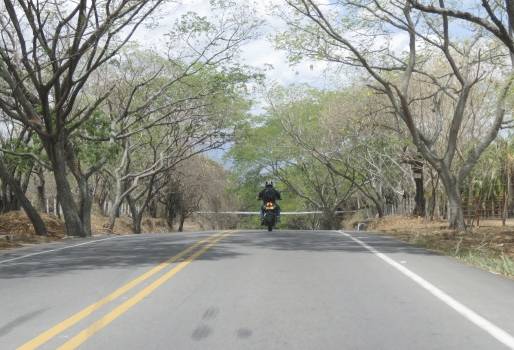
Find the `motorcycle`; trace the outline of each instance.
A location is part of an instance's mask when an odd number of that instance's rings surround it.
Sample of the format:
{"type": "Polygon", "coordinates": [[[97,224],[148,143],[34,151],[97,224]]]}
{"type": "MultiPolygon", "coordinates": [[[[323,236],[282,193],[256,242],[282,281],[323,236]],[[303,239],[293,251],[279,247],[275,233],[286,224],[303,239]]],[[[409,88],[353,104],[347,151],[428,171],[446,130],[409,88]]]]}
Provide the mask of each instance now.
{"type": "Polygon", "coordinates": [[[263,211],[264,209],[263,221],[263,225],[267,227],[269,232],[271,232],[276,224],[276,205],[272,202],[267,202],[264,206],[263,211]]]}

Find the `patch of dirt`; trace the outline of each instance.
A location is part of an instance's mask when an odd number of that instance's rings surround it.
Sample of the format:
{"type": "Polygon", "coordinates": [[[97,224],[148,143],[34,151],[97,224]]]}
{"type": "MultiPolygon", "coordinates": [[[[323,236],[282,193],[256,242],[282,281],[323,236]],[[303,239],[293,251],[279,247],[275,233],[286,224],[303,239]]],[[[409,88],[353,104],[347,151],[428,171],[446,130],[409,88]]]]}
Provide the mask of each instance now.
{"type": "Polygon", "coordinates": [[[64,223],[59,219],[52,215],[44,214],[40,214],[47,228],[48,232],[48,236],[44,237],[36,235],[29,219],[23,211],[13,211],[0,215],[0,249],[12,248],[21,246],[22,243],[43,243],[58,240],[64,237],[64,223]]]}
{"type": "Polygon", "coordinates": [[[196,232],[205,230],[204,226],[201,225],[201,223],[196,222],[192,220],[186,220],[183,228],[184,232],[196,232]]]}
{"type": "MultiPolygon", "coordinates": [[[[91,220],[91,226],[93,234],[105,234],[110,232],[106,228],[108,221],[108,217],[103,216],[99,215],[92,215],[91,220]]],[[[112,233],[117,234],[128,234],[132,233],[132,224],[131,226],[132,220],[128,217],[123,216],[116,219],[114,229],[112,233]]]]}
{"type": "Polygon", "coordinates": [[[170,229],[169,229],[165,219],[157,218],[145,218],[142,222],[142,231],[144,232],[159,233],[170,232],[170,229]]]}

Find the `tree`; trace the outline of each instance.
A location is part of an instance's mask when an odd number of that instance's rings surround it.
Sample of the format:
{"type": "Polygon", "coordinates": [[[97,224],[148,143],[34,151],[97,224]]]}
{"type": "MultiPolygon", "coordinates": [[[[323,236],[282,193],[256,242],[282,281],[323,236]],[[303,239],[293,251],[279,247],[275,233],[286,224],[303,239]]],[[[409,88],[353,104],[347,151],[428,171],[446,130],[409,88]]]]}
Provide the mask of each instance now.
{"type": "Polygon", "coordinates": [[[511,60],[514,64],[514,4],[510,1],[504,1],[506,2],[485,0],[473,2],[465,5],[457,3],[451,3],[451,7],[447,7],[445,0],[439,0],[438,5],[433,5],[433,1],[427,4],[414,0],[409,0],[409,3],[416,9],[426,13],[436,14],[440,15],[443,19],[450,17],[458,19],[484,29],[498,39],[506,48],[509,51],[511,60]],[[475,12],[469,12],[470,8],[479,9],[475,12]]]}
{"type": "Polygon", "coordinates": [[[304,91],[295,89],[281,93],[276,101],[271,102],[274,109],[280,111],[281,125],[295,144],[316,159],[333,174],[346,180],[374,206],[379,217],[383,216],[386,203],[393,204],[410,186],[409,180],[410,174],[401,163],[400,157],[405,141],[401,134],[389,120],[387,113],[380,104],[380,99],[373,95],[370,90],[359,86],[352,86],[342,90],[331,92],[304,91]],[[297,96],[304,96],[299,102],[297,96]],[[318,135],[325,135],[321,139],[318,135]],[[311,106],[306,108],[306,103],[311,106]]]}
{"type": "Polygon", "coordinates": [[[64,215],[67,233],[71,235],[86,236],[90,234],[90,191],[87,180],[100,166],[103,161],[86,169],[82,168],[70,140],[74,134],[90,118],[105,99],[107,94],[93,98],[80,94],[92,73],[115,56],[145,19],[151,15],[163,0],[141,1],[96,1],[92,3],[82,0],[67,6],[55,1],[25,1],[15,2],[7,0],[0,6],[0,27],[4,37],[0,44],[0,107],[7,116],[20,122],[38,135],[51,165],[64,215]],[[78,203],[74,200],[73,192],[67,177],[67,165],[76,179],[80,195],[78,203]]]}
{"type": "Polygon", "coordinates": [[[119,157],[106,168],[111,177],[114,187],[112,192],[113,202],[109,215],[110,219],[107,228],[112,230],[119,208],[123,201],[140,202],[139,209],[135,210],[138,206],[131,205],[134,222],[139,221],[153,197],[165,183],[161,179],[168,176],[171,170],[182,162],[196,155],[220,147],[230,139],[234,125],[248,107],[241,87],[254,77],[239,68],[217,72],[218,67],[207,64],[200,68],[196,61],[193,74],[190,65],[182,67],[176,62],[169,62],[156,55],[143,55],[139,52],[133,52],[120,64],[123,80],[118,80],[116,91],[107,100],[111,128],[121,149],[119,157]]]}
{"type": "Polygon", "coordinates": [[[466,40],[460,40],[464,33],[455,31],[448,13],[434,18],[414,9],[410,1],[340,1],[321,7],[315,1],[307,0],[285,0],[293,11],[281,13],[292,30],[277,37],[278,45],[288,50],[294,60],[304,55],[358,68],[367,73],[373,88],[387,97],[392,111],[406,126],[419,153],[437,172],[446,190],[449,212],[448,219],[450,227],[461,230],[465,229],[460,190],[461,183],[469,174],[483,152],[496,137],[505,117],[506,103],[512,84],[512,65],[505,62],[506,53],[496,41],[484,35],[482,28],[472,27],[465,34],[466,40]],[[462,152],[458,148],[462,130],[467,121],[474,118],[477,113],[484,121],[485,131],[481,134],[476,143],[462,152]],[[418,113],[424,103],[431,103],[441,125],[448,123],[448,133],[441,135],[438,128],[427,128],[423,114],[418,113]],[[472,95],[485,92],[484,105],[471,109],[472,95]],[[396,48],[395,41],[398,37],[407,39],[408,45],[405,50],[396,48]],[[412,93],[413,84],[423,85],[423,93],[417,95],[412,93]]]}
{"type": "Polygon", "coordinates": [[[26,195],[27,190],[32,172],[36,166],[34,154],[39,154],[41,150],[39,146],[33,142],[33,135],[28,129],[8,119],[4,119],[2,124],[3,128],[0,138],[2,155],[0,159],[0,179],[2,184],[1,211],[6,212],[23,208],[31,222],[37,235],[46,235],[47,231],[46,227],[41,217],[26,195]]]}
{"type": "MultiPolygon", "coordinates": [[[[319,161],[308,152],[296,144],[295,139],[288,134],[281,123],[287,112],[291,112],[291,108],[300,113],[294,114],[298,123],[307,123],[306,128],[311,128],[315,125],[305,119],[314,120],[312,113],[320,107],[311,100],[306,100],[293,106],[284,106],[271,111],[270,115],[266,117],[264,125],[255,127],[249,125],[239,130],[235,145],[231,150],[231,156],[235,163],[237,172],[241,174],[241,178],[252,178],[252,174],[259,174],[262,178],[271,177],[285,185],[288,190],[302,202],[294,209],[312,209],[322,211],[321,228],[326,229],[334,229],[338,226],[336,210],[345,204],[354,191],[354,186],[344,178],[335,176],[323,163],[319,161]]],[[[258,187],[254,186],[253,191],[257,191],[258,187]]],[[[254,204],[256,195],[254,192],[253,197],[254,204]]],[[[286,201],[291,201],[290,195],[286,201]]]]}
{"type": "Polygon", "coordinates": [[[38,235],[47,235],[47,230],[45,225],[41,217],[37,211],[32,205],[25,195],[24,191],[18,182],[12,177],[4,163],[3,160],[0,160],[0,177],[4,183],[8,185],[18,199],[25,212],[29,218],[34,228],[35,233],[38,235]]]}

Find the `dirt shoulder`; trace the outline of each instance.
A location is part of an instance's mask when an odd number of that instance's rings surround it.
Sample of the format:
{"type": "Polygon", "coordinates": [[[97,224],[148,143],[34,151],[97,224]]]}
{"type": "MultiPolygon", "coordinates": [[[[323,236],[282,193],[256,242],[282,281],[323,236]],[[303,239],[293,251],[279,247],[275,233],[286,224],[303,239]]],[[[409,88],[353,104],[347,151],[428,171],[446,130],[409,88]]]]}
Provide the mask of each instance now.
{"type": "MultiPolygon", "coordinates": [[[[14,211],[0,215],[0,249],[7,249],[19,247],[28,244],[32,244],[45,243],[60,240],[65,237],[65,232],[64,221],[53,215],[41,214],[43,220],[48,230],[48,236],[43,237],[36,235],[30,221],[23,211],[14,211]]],[[[142,232],[170,232],[164,219],[144,218],[142,224],[142,232]]],[[[104,228],[109,218],[99,215],[92,215],[92,227],[93,235],[110,233],[104,228]]],[[[127,217],[121,217],[116,220],[115,227],[113,231],[114,234],[132,234],[131,219],[127,217]]],[[[186,226],[186,230],[191,227],[195,228],[193,224],[186,226]]]]}
{"type": "Polygon", "coordinates": [[[460,233],[447,229],[445,221],[426,221],[421,218],[412,218],[396,216],[392,216],[370,223],[368,230],[377,231],[394,237],[405,242],[455,257],[477,267],[509,277],[514,277],[514,222],[508,222],[506,226],[501,226],[501,221],[483,221],[480,228],[474,228],[468,232],[460,233]]]}
{"type": "Polygon", "coordinates": [[[62,221],[52,215],[40,214],[48,230],[48,236],[43,237],[35,234],[32,224],[23,211],[13,211],[0,215],[0,249],[16,248],[28,243],[30,244],[43,243],[49,242],[62,239],[64,236],[64,225],[62,221]]]}

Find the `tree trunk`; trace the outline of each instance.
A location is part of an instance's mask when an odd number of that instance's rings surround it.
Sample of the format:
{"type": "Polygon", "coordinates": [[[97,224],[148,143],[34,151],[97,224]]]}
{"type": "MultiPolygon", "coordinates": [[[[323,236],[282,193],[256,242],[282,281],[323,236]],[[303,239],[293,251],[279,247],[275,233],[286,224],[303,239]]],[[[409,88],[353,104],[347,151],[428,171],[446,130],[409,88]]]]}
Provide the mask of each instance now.
{"type": "Polygon", "coordinates": [[[142,214],[140,211],[139,215],[135,215],[137,216],[133,218],[132,227],[133,225],[133,233],[136,234],[141,234],[142,230],[142,214]]]}
{"type": "Polygon", "coordinates": [[[443,181],[448,199],[448,220],[449,228],[459,231],[463,231],[466,230],[466,227],[463,214],[461,197],[459,188],[458,183],[454,176],[445,174],[441,177],[443,181]]]}
{"type": "MultiPolygon", "coordinates": [[[[508,211],[513,213],[514,209],[514,181],[512,181],[514,174],[510,169],[509,171],[509,177],[507,183],[508,201],[508,211]]],[[[509,165],[507,166],[511,167],[514,166],[514,165],[511,160],[509,160],[509,165]]]]}
{"type": "Polygon", "coordinates": [[[377,212],[379,218],[383,218],[384,216],[384,211],[383,204],[378,201],[374,201],[374,202],[377,212]]]}
{"type": "Polygon", "coordinates": [[[416,159],[412,164],[412,169],[414,177],[415,185],[416,189],[415,200],[415,206],[413,212],[413,216],[419,216],[424,217],[426,213],[425,210],[425,202],[424,185],[423,164],[422,160],[416,159]]]}
{"type": "Polygon", "coordinates": [[[82,177],[77,181],[79,185],[80,199],[80,218],[82,222],[85,232],[87,236],[91,236],[92,232],[91,231],[91,213],[93,201],[92,193],[91,193],[88,182],[88,178],[82,177]]]}
{"type": "Polygon", "coordinates": [[[502,226],[506,226],[506,222],[508,215],[508,198],[507,191],[505,191],[504,198],[502,205],[503,205],[502,212],[502,226]]]}
{"type": "Polygon", "coordinates": [[[173,230],[174,224],[175,215],[172,204],[171,206],[169,199],[166,204],[166,221],[168,226],[170,230],[173,230]]]}
{"type": "Polygon", "coordinates": [[[57,193],[58,202],[61,204],[65,223],[66,234],[69,236],[74,236],[85,237],[88,235],[81,220],[79,210],[75,202],[73,193],[66,175],[66,158],[64,154],[64,147],[58,143],[47,145],[47,152],[51,161],[53,170],[57,193]]]}
{"type": "Polygon", "coordinates": [[[106,196],[102,196],[104,195],[95,197],[96,201],[96,205],[97,205],[99,210],[103,217],[104,216],[108,216],[108,214],[105,210],[105,208],[106,196]]]}
{"type": "Polygon", "coordinates": [[[23,182],[20,178],[20,184],[23,192],[26,193],[28,189],[29,183],[30,185],[30,180],[32,176],[33,171],[33,167],[32,167],[25,172],[23,182]]]}
{"type": "Polygon", "coordinates": [[[178,230],[179,232],[183,232],[184,223],[186,218],[186,216],[182,213],[181,212],[180,218],[178,230]]]}
{"type": "MultiPolygon", "coordinates": [[[[122,175],[117,176],[115,183],[114,194],[114,200],[111,207],[109,209],[109,214],[108,229],[113,231],[116,219],[120,217],[120,208],[122,204],[124,199],[129,197],[129,195],[121,197],[127,189],[127,184],[122,181],[121,177],[122,175]]],[[[132,212],[132,208],[128,209],[132,212]]],[[[128,203],[128,198],[127,201],[128,203]]],[[[130,202],[129,205],[130,207],[130,202]]]]}
{"type": "Polygon", "coordinates": [[[23,193],[25,193],[22,188],[19,181],[13,177],[12,173],[7,169],[4,164],[4,168],[6,173],[10,180],[2,182],[2,187],[1,212],[6,213],[10,211],[15,211],[20,210],[21,204],[18,199],[16,194],[10,183],[16,183],[23,193]]]}
{"type": "Polygon", "coordinates": [[[1,187],[1,206],[0,210],[2,214],[3,213],[7,212],[7,199],[6,195],[7,191],[7,182],[3,181],[2,180],[1,187]]]}
{"type": "Polygon", "coordinates": [[[432,188],[431,196],[431,200],[430,217],[430,221],[433,221],[434,219],[436,209],[437,199],[437,190],[439,186],[439,175],[437,175],[437,179],[435,180],[436,182],[434,183],[434,178],[432,174],[432,170],[430,171],[432,188]]]}
{"type": "Polygon", "coordinates": [[[47,230],[45,225],[39,214],[29,201],[20,185],[12,178],[4,164],[2,160],[0,160],[0,176],[4,182],[8,183],[11,189],[17,197],[17,199],[21,204],[26,214],[30,220],[32,224],[37,235],[47,235],[47,230]]]}
{"type": "Polygon", "coordinates": [[[174,223],[172,218],[170,218],[167,214],[166,217],[166,222],[168,227],[172,232],[174,225],[174,223]]]}
{"type": "Polygon", "coordinates": [[[140,234],[142,230],[141,229],[141,225],[144,209],[140,211],[138,211],[135,201],[132,199],[130,195],[127,196],[127,200],[132,216],[132,230],[134,234],[140,234]]]}
{"type": "Polygon", "coordinates": [[[332,230],[337,229],[336,216],[333,210],[327,209],[328,210],[323,210],[323,212],[320,223],[320,228],[324,230],[332,230]]]}
{"type": "Polygon", "coordinates": [[[507,181],[506,187],[504,191],[504,201],[503,205],[502,222],[502,226],[506,226],[506,220],[508,219],[509,211],[510,192],[511,184],[511,167],[510,160],[508,155],[506,155],[505,166],[505,171],[506,183],[507,181]]]}
{"type": "Polygon", "coordinates": [[[117,196],[113,204],[109,209],[109,218],[108,223],[106,228],[111,232],[113,231],[115,224],[116,218],[118,217],[117,213],[119,212],[119,206],[120,208],[122,202],[121,197],[117,196]]]}
{"type": "Polygon", "coordinates": [[[151,200],[148,205],[148,211],[151,218],[157,218],[157,203],[155,200],[151,200]]]}
{"type": "Polygon", "coordinates": [[[40,212],[46,212],[46,194],[45,187],[46,185],[45,180],[44,173],[43,169],[39,169],[37,173],[36,187],[37,197],[37,207],[40,212]]]}

